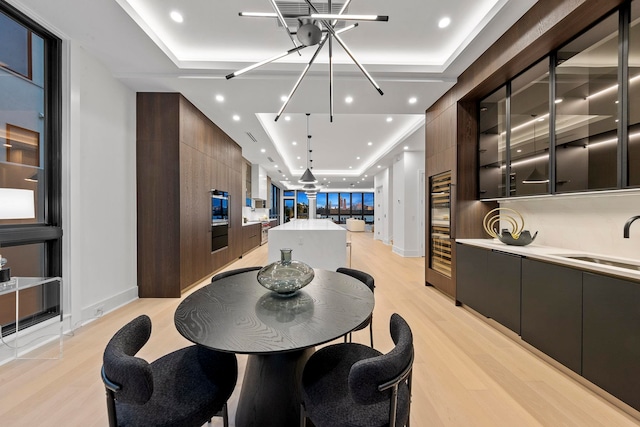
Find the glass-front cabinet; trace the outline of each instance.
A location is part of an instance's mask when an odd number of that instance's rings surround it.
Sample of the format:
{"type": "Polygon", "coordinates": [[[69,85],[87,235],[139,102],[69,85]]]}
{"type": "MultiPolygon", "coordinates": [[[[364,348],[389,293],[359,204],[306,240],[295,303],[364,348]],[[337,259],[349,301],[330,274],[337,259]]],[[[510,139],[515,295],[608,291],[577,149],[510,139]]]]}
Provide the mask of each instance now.
{"type": "Polygon", "coordinates": [[[617,130],[619,121],[618,110],[619,102],[618,79],[618,14],[615,13],[584,34],[560,49],[557,54],[556,65],[556,185],[556,192],[561,193],[566,192],[617,188],[617,151],[619,138],[617,130]]]}
{"type": "Polygon", "coordinates": [[[430,177],[430,233],[431,249],[429,263],[430,268],[448,277],[451,277],[451,250],[450,217],[450,206],[451,172],[449,171],[430,177]]]}
{"type": "Polygon", "coordinates": [[[485,200],[512,197],[640,187],[640,0],[625,3],[594,26],[559,48],[481,100],[478,106],[478,197],[485,200]]]}

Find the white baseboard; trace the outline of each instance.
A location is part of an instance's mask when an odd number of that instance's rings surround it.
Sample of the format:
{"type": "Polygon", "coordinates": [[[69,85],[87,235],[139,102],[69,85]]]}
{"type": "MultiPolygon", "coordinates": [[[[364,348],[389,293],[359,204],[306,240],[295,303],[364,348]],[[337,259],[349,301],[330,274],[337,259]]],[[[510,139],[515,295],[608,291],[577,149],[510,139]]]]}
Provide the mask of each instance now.
{"type": "Polygon", "coordinates": [[[100,317],[105,314],[123,306],[137,299],[138,299],[138,287],[134,286],[120,293],[98,302],[83,308],[81,312],[81,320],[73,322],[75,326],[83,325],[92,321],[100,317]]]}

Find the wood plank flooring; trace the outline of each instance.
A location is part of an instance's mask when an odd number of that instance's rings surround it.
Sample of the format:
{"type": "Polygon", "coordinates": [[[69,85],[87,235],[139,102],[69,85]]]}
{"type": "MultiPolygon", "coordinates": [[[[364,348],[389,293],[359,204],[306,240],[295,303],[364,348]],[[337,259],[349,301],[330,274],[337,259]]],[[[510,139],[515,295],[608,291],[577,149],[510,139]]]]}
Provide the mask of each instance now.
{"type": "MultiPolygon", "coordinates": [[[[414,332],[415,348],[414,383],[411,416],[411,426],[503,426],[507,427],[536,426],[639,426],[640,422],[476,316],[433,288],[424,286],[424,258],[403,258],[392,253],[391,247],[372,239],[372,233],[348,233],[352,244],[352,267],[369,272],[376,280],[374,320],[374,340],[376,348],[384,352],[392,348],[388,325],[391,314],[397,312],[407,320],[414,332]]],[[[140,299],[104,316],[77,330],[64,340],[64,357],[59,360],[17,360],[0,367],[0,426],[107,426],[104,390],[99,374],[104,347],[112,335],[125,323],[141,313],[149,315],[154,323],[151,339],[138,356],[151,360],[189,343],[177,333],[173,324],[173,315],[180,299],[140,299]]],[[[267,260],[267,245],[251,252],[225,269],[265,264],[267,260]]],[[[246,358],[239,355],[240,374],[236,390],[229,403],[232,426],[246,358]]],[[[354,334],[354,340],[366,344],[369,332],[365,329],[354,334]]],[[[221,421],[214,419],[213,426],[222,426],[221,421]]]]}

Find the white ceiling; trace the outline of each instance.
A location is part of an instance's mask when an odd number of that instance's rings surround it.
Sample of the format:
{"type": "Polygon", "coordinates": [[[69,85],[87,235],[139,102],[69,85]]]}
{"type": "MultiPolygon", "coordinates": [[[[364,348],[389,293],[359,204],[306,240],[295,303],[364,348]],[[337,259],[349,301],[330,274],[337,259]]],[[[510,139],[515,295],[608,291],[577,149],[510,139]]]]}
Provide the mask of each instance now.
{"type": "Polygon", "coordinates": [[[239,11],[272,12],[270,0],[188,0],[7,0],[13,5],[34,17],[61,37],[72,40],[100,59],[122,83],[136,91],[173,91],[182,93],[242,147],[244,157],[253,163],[261,163],[273,179],[297,184],[297,179],[307,165],[307,112],[309,117],[314,174],[331,190],[373,187],[373,176],[383,168],[391,165],[403,150],[424,151],[424,111],[456,83],[457,76],[533,5],[536,0],[406,0],[402,1],[352,0],[347,13],[389,15],[389,22],[360,22],[358,27],[342,34],[342,39],[379,85],[385,95],[378,93],[338,44],[334,42],[334,122],[329,121],[328,47],[324,47],[278,121],[273,121],[282,105],[281,97],[288,94],[315,50],[315,46],[230,80],[224,78],[227,74],[292,48],[292,41],[274,19],[239,17],[239,11]],[[174,9],[183,15],[184,23],[175,23],[169,16],[174,9]],[[445,16],[451,18],[451,25],[444,29],[438,28],[438,21],[445,16]],[[224,102],[216,102],[216,95],[223,95],[224,102]],[[354,97],[351,104],[344,103],[347,96],[354,97]],[[417,98],[413,105],[407,100],[417,98]]]}

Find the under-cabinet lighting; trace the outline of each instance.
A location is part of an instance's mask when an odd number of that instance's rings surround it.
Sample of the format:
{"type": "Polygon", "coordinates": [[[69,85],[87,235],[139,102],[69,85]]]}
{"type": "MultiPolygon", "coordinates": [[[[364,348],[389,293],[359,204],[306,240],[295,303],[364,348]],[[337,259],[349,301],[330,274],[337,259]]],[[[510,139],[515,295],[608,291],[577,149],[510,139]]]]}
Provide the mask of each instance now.
{"type": "MultiPolygon", "coordinates": [[[[587,96],[585,100],[607,93],[611,91],[617,90],[618,86],[618,84],[614,85],[597,92],[587,96]]],[[[640,78],[640,74],[635,76],[629,79],[629,83],[630,83],[634,82],[640,78]]]]}

